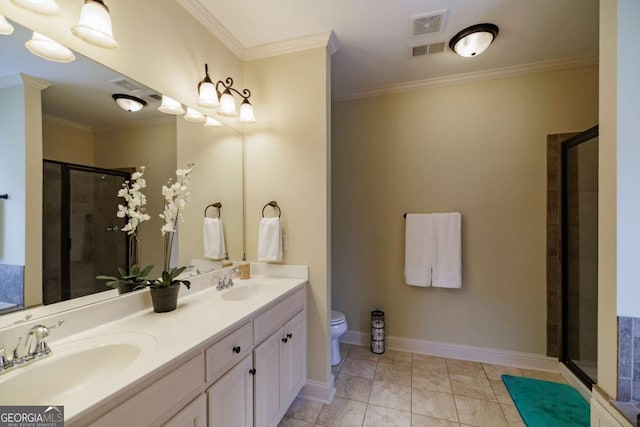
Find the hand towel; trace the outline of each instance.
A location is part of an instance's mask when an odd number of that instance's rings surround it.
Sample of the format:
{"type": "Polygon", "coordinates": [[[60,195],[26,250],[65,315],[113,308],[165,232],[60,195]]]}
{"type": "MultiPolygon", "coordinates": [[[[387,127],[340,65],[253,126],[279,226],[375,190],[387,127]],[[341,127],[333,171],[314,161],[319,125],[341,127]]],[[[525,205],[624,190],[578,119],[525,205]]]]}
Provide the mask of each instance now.
{"type": "Polygon", "coordinates": [[[432,269],[433,255],[435,247],[435,241],[433,233],[433,223],[431,214],[407,214],[405,227],[405,282],[410,285],[426,287],[430,287],[432,282],[432,269]]]}
{"type": "Polygon", "coordinates": [[[203,228],[204,256],[210,258],[218,260],[224,258],[226,250],[225,247],[224,234],[222,224],[220,218],[211,218],[205,217],[204,219],[203,228]]]}
{"type": "Polygon", "coordinates": [[[265,262],[278,262],[282,261],[283,254],[282,245],[282,237],[281,226],[279,217],[275,217],[273,218],[262,218],[259,229],[258,254],[258,260],[265,262]]]}
{"type": "Polygon", "coordinates": [[[435,253],[433,267],[433,276],[432,281],[434,287],[451,288],[462,288],[461,265],[461,213],[443,213],[433,214],[435,241],[435,253]]]}

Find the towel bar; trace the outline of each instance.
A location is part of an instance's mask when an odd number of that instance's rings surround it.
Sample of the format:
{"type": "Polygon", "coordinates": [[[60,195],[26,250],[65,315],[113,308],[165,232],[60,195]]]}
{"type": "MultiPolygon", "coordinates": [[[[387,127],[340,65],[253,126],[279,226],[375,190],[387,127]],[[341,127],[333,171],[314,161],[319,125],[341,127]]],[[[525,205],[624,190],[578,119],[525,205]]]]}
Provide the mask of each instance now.
{"type": "Polygon", "coordinates": [[[281,217],[281,210],[276,201],[271,201],[264,206],[262,210],[262,217],[265,217],[264,212],[267,207],[270,206],[273,208],[278,210],[278,217],[281,217]]]}
{"type": "Polygon", "coordinates": [[[222,204],[219,202],[215,202],[217,203],[210,204],[205,208],[204,212],[204,216],[206,219],[207,215],[207,210],[211,207],[213,207],[217,209],[218,211],[218,217],[216,218],[220,218],[221,216],[221,212],[222,204]]]}

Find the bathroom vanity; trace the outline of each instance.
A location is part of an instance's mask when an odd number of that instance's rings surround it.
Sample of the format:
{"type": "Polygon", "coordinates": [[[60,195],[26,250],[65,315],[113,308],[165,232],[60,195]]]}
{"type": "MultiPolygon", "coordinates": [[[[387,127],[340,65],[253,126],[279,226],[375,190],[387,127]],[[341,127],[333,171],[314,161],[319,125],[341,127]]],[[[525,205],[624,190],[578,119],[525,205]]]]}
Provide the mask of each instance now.
{"type": "Polygon", "coordinates": [[[0,404],[64,405],[66,426],[112,426],[116,425],[161,426],[276,426],[306,382],[306,267],[297,269],[299,277],[275,277],[259,276],[243,281],[236,280],[235,286],[220,291],[212,287],[220,271],[192,278],[192,290],[182,289],[177,311],[163,314],[152,313],[148,290],[0,330],[0,343],[7,345],[34,325],[54,323],[60,319],[65,319],[65,325],[51,332],[48,342],[53,354],[45,359],[0,375],[0,404]]]}

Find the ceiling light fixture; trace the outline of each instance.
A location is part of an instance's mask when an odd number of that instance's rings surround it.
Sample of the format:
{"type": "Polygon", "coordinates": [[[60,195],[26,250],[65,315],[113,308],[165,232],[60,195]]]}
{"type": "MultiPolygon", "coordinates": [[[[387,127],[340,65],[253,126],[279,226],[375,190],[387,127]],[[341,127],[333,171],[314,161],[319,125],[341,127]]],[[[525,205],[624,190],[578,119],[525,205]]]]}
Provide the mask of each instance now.
{"type": "Polygon", "coordinates": [[[22,8],[33,12],[39,14],[49,16],[55,16],[61,14],[61,9],[55,0],[11,0],[14,4],[22,8]]]}
{"type": "Polygon", "coordinates": [[[222,127],[223,125],[222,123],[217,120],[210,117],[206,117],[206,121],[204,124],[205,127],[222,127]]]}
{"type": "Polygon", "coordinates": [[[9,35],[13,33],[14,32],[14,28],[7,20],[3,15],[0,15],[0,35],[9,35]]]}
{"type": "Polygon", "coordinates": [[[182,106],[179,102],[165,95],[162,95],[162,101],[161,106],[157,109],[160,111],[168,114],[179,115],[185,114],[185,111],[182,106]]]}
{"type": "Polygon", "coordinates": [[[39,33],[34,31],[31,39],[25,43],[26,48],[35,55],[48,60],[56,62],[67,63],[71,62],[75,60],[75,55],[71,50],[57,42],[39,33]]]}
{"type": "Polygon", "coordinates": [[[135,112],[139,111],[147,105],[147,102],[137,97],[131,95],[123,94],[113,94],[112,97],[118,106],[124,110],[130,112],[135,112]]]}
{"type": "Polygon", "coordinates": [[[215,108],[220,106],[219,94],[208,72],[208,64],[205,64],[205,76],[203,80],[198,84],[198,89],[199,97],[197,103],[201,106],[209,108],[215,108]]]}
{"type": "Polygon", "coordinates": [[[187,107],[186,115],[184,117],[185,120],[189,122],[198,123],[203,123],[207,120],[206,119],[205,115],[198,111],[190,107],[187,107]]]}
{"type": "Polygon", "coordinates": [[[495,25],[490,23],[484,23],[471,26],[464,29],[459,32],[450,40],[449,45],[451,49],[455,51],[459,55],[465,57],[473,57],[478,55],[485,51],[497,36],[499,32],[499,28],[495,25]]]}
{"type": "Polygon", "coordinates": [[[99,47],[111,49],[119,47],[118,42],[113,38],[112,25],[108,7],[105,5],[103,0],[86,0],[82,8],[78,25],[71,28],[72,33],[77,37],[89,43],[99,47]]]}

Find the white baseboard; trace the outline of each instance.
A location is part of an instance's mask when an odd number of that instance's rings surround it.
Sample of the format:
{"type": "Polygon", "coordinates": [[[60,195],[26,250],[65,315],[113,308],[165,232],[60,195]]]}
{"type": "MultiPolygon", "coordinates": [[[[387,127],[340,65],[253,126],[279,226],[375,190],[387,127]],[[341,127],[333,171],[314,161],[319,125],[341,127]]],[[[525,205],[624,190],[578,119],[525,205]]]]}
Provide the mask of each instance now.
{"type": "Polygon", "coordinates": [[[588,402],[590,402],[592,393],[572,372],[562,363],[558,361],[559,365],[559,369],[560,373],[565,380],[588,402]]]}
{"type": "Polygon", "coordinates": [[[333,380],[333,375],[330,375],[330,383],[323,383],[311,380],[307,380],[306,384],[298,395],[298,398],[319,402],[330,405],[335,394],[335,388],[333,380]]]}
{"type": "MultiPolygon", "coordinates": [[[[537,354],[510,351],[463,345],[438,342],[399,337],[387,336],[385,340],[385,347],[389,349],[436,356],[514,367],[552,372],[559,372],[559,363],[557,359],[537,354]]],[[[366,346],[370,344],[370,334],[357,331],[348,331],[341,337],[340,341],[345,343],[366,346]]]]}

